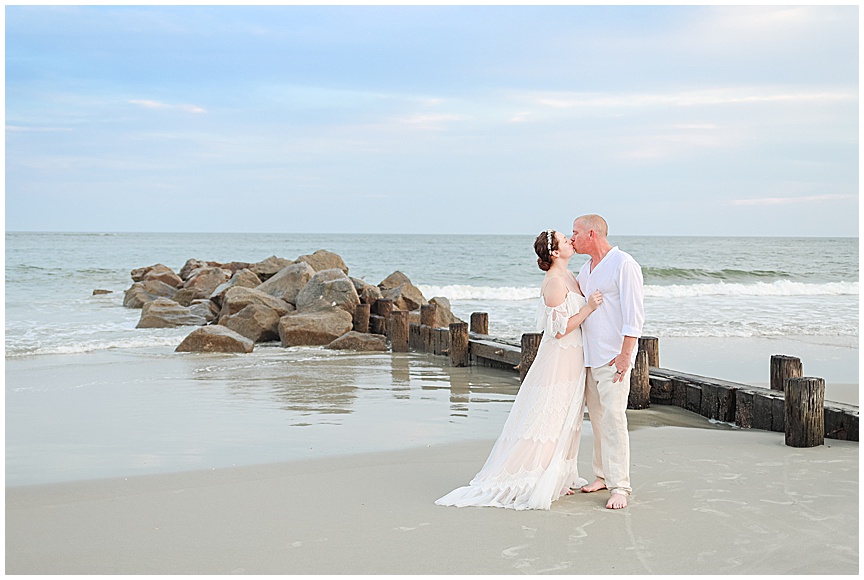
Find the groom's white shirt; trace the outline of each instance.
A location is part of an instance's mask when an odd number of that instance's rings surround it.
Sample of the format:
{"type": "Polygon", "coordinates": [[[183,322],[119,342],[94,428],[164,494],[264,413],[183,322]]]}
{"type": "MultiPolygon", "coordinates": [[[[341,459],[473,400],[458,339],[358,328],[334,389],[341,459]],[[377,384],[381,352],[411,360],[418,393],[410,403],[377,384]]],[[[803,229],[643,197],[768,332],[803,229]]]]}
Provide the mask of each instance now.
{"type": "MultiPolygon", "coordinates": [[[[624,336],[641,337],[644,320],[643,297],[643,279],[640,265],[628,254],[619,250],[617,246],[612,248],[600,262],[591,271],[590,258],[581,268],[577,278],[584,296],[588,298],[595,290],[600,290],[603,296],[603,303],[582,324],[585,365],[593,368],[607,365],[621,352],[624,336]]],[[[631,358],[631,365],[635,363],[637,349],[634,349],[631,358]]]]}

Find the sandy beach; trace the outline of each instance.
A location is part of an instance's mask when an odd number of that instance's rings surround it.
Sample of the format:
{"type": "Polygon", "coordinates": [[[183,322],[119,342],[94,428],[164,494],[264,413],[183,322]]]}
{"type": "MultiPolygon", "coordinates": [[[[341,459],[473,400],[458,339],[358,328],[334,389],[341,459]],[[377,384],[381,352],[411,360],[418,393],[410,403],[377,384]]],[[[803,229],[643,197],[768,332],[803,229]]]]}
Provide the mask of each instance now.
{"type": "MultiPolygon", "coordinates": [[[[533,574],[550,573],[573,574],[857,574],[859,570],[858,477],[858,443],[828,440],[824,446],[808,449],[785,447],[782,433],[742,430],[714,424],[676,408],[655,408],[630,414],[634,495],[628,510],[605,510],[606,494],[579,494],[556,501],[550,511],[516,511],[491,508],[447,508],[434,505],[434,500],[470,479],[480,467],[493,442],[486,440],[233,468],[6,488],[6,572],[12,574],[189,573],[202,574],[533,574]]],[[[587,423],[580,462],[582,474],[590,478],[591,428],[587,423]]]]}

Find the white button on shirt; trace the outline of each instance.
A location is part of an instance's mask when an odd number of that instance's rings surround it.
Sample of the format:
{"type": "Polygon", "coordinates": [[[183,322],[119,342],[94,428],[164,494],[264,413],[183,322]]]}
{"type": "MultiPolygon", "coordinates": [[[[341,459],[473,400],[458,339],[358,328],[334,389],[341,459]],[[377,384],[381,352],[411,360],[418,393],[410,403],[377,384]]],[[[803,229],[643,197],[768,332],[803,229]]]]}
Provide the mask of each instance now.
{"type": "MultiPolygon", "coordinates": [[[[643,295],[643,279],[641,267],[628,253],[619,250],[617,246],[612,248],[592,271],[590,258],[581,268],[577,277],[581,290],[586,298],[598,289],[602,292],[603,301],[599,308],[589,315],[582,324],[585,364],[593,368],[607,365],[621,352],[624,336],[641,337],[644,320],[643,295]]],[[[634,348],[631,358],[631,365],[635,363],[637,349],[634,348]]]]}

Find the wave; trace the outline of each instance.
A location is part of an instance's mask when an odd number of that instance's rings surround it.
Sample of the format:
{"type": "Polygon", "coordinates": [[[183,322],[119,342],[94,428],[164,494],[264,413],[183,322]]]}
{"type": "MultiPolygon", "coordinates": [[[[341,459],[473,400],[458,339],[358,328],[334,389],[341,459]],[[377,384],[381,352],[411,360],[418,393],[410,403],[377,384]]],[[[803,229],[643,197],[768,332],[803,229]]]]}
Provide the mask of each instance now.
{"type": "Polygon", "coordinates": [[[643,275],[646,280],[660,279],[665,281],[669,279],[687,281],[709,280],[732,281],[744,281],[752,279],[777,278],[787,278],[791,275],[785,271],[763,270],[746,270],[730,269],[712,270],[697,268],[668,268],[642,267],[643,275]]]}
{"type": "Polygon", "coordinates": [[[513,301],[535,299],[539,297],[539,287],[501,287],[458,285],[435,286],[427,285],[417,285],[425,297],[429,298],[442,295],[450,300],[472,300],[513,301]]]}
{"type": "Polygon", "coordinates": [[[64,354],[78,354],[99,351],[156,347],[178,346],[184,337],[154,336],[142,336],[129,338],[98,340],[68,344],[44,344],[23,346],[10,346],[7,341],[6,358],[12,358],[39,355],[64,354]]]}
{"type": "Polygon", "coordinates": [[[646,285],[644,291],[645,297],[672,298],[708,296],[834,296],[859,294],[859,282],[836,282],[816,284],[779,280],[772,283],[760,282],[750,284],[730,283],[679,285],[668,285],[664,286],[646,285]]]}
{"type": "MultiPolygon", "coordinates": [[[[857,295],[859,291],[859,282],[834,282],[818,284],[778,280],[773,282],[757,282],[748,284],[720,282],[712,284],[653,285],[649,284],[644,287],[645,297],[673,298],[703,296],[809,296],[832,295],[857,295]]],[[[417,285],[426,298],[442,296],[452,300],[519,301],[539,298],[539,287],[503,287],[456,285],[435,286],[429,285],[417,285]]]]}

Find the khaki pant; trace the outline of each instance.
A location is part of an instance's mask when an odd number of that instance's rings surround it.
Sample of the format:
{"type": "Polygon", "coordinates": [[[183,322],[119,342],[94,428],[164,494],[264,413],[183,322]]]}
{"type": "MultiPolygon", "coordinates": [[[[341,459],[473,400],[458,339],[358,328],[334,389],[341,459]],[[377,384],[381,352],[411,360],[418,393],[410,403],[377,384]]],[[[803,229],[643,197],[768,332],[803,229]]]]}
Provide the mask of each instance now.
{"type": "Polygon", "coordinates": [[[619,493],[629,497],[631,491],[629,473],[629,465],[630,459],[626,412],[630,386],[630,369],[624,376],[622,382],[612,383],[618,369],[614,365],[587,369],[586,394],[586,402],[594,435],[593,464],[595,478],[605,481],[607,489],[612,493],[619,493]]]}

